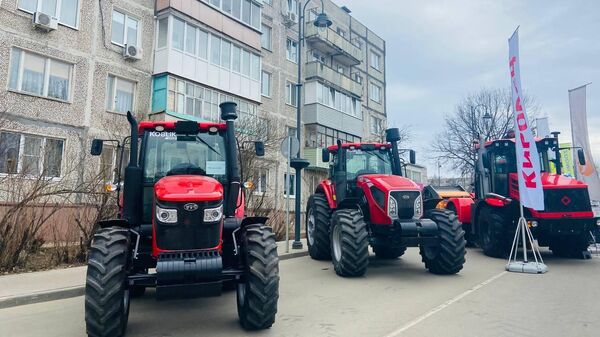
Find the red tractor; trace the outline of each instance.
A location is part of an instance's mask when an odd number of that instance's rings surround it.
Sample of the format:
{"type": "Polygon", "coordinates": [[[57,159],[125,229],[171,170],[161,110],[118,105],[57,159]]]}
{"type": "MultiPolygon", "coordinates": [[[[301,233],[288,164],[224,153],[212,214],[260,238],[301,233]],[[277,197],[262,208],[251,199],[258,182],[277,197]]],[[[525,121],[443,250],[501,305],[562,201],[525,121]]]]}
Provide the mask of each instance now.
{"type": "MultiPolygon", "coordinates": [[[[519,196],[514,134],[509,134],[506,138],[487,142],[482,146],[476,145],[477,157],[475,188],[475,198],[449,198],[446,208],[455,212],[469,235],[483,250],[486,255],[494,257],[507,257],[510,251],[520,212],[519,196]]],[[[594,217],[589,197],[587,185],[573,178],[562,175],[558,131],[552,137],[535,139],[542,169],[541,179],[543,184],[545,209],[541,211],[525,208],[524,214],[535,238],[540,246],[549,246],[555,255],[565,257],[589,257],[587,250],[591,237],[590,232],[600,225],[600,219],[594,217]]],[[[578,149],[578,159],[581,164],[585,164],[584,152],[578,149]]]]}
{"type": "MultiPolygon", "coordinates": [[[[263,217],[244,217],[244,203],[241,191],[234,121],[237,117],[235,102],[225,102],[220,105],[223,123],[211,123],[184,121],[137,122],[130,112],[126,115],[131,128],[129,165],[125,168],[122,197],[118,198],[120,211],[118,218],[101,222],[90,246],[85,293],[85,321],[88,335],[96,337],[116,337],[125,335],[131,298],[143,295],[147,287],[155,287],[157,299],[184,298],[220,295],[225,281],[236,285],[238,314],[242,328],[251,330],[269,328],[274,322],[277,309],[279,276],[277,248],[274,235],[263,217]]],[[[91,155],[101,155],[104,140],[95,139],[92,143],[91,155]]],[[[257,155],[264,155],[264,144],[255,142],[257,155]]]]}
{"type": "MultiPolygon", "coordinates": [[[[369,262],[368,246],[372,246],[377,258],[392,259],[403,255],[407,247],[420,247],[420,253],[427,269],[434,274],[454,274],[461,270],[465,261],[465,244],[464,233],[454,213],[434,207],[442,200],[423,200],[420,186],[402,175],[402,162],[399,155],[398,142],[400,138],[398,129],[394,128],[386,130],[386,143],[338,143],[323,150],[323,162],[330,162],[330,154],[333,158],[330,167],[330,178],[322,181],[308,200],[306,215],[306,228],[308,247],[311,258],[319,260],[332,259],[335,271],[338,275],[346,277],[360,276],[365,273],[369,262]]],[[[414,164],[414,152],[410,151],[410,161],[414,164]]]]}

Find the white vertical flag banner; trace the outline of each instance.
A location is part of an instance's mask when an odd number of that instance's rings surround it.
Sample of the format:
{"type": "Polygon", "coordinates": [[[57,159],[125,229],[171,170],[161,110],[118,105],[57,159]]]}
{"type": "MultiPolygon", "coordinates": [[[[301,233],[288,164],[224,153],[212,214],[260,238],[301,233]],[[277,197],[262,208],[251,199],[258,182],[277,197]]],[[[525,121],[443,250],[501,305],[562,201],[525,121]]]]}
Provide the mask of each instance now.
{"type": "Polygon", "coordinates": [[[571,122],[572,141],[575,148],[579,147],[583,149],[586,159],[586,165],[581,165],[577,159],[577,156],[574,156],[575,160],[576,173],[578,178],[587,184],[591,200],[600,200],[600,179],[597,170],[594,166],[594,162],[592,155],[589,139],[587,120],[586,101],[586,85],[570,90],[569,91],[569,102],[571,122]]]}
{"type": "Polygon", "coordinates": [[[540,210],[544,210],[544,197],[541,179],[539,156],[532,130],[528,124],[529,120],[523,102],[523,94],[521,86],[520,71],[519,48],[518,29],[509,40],[509,64],[511,77],[512,97],[512,104],[515,121],[515,136],[517,163],[517,170],[520,199],[522,206],[540,210]]]}
{"type": "Polygon", "coordinates": [[[548,137],[551,135],[549,125],[548,117],[543,117],[541,118],[537,118],[536,120],[537,136],[541,138],[548,137]]]}

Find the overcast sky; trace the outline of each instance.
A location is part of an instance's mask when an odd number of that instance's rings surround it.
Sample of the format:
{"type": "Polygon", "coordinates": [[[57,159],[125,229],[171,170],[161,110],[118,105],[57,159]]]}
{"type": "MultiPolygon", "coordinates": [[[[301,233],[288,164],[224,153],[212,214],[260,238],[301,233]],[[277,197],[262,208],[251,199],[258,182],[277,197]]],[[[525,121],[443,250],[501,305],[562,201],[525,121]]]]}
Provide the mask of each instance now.
{"type": "Polygon", "coordinates": [[[541,116],[548,116],[551,130],[561,131],[562,141],[571,141],[567,90],[593,81],[587,90],[588,123],[595,160],[600,162],[600,1],[551,1],[431,0],[427,1],[383,0],[333,0],[339,5],[345,5],[352,10],[352,15],[384,39],[387,46],[386,64],[387,68],[387,106],[388,120],[391,125],[413,125],[413,138],[410,145],[418,151],[417,160],[428,166],[430,177],[437,173],[436,162],[427,159],[432,138],[442,129],[444,115],[453,111],[456,104],[465,96],[482,88],[509,88],[510,80],[508,65],[508,38],[519,24],[522,87],[527,94],[534,97],[541,108],[541,116]]]}

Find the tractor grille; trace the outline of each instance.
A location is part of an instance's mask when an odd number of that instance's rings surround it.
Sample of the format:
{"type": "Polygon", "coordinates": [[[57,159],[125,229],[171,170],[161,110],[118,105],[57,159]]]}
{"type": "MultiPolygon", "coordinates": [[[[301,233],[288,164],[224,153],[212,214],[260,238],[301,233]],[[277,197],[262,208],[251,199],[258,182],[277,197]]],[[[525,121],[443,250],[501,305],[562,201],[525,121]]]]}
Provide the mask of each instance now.
{"type": "Polygon", "coordinates": [[[391,194],[396,200],[398,204],[398,219],[412,219],[414,215],[414,207],[415,201],[421,193],[418,191],[392,191],[391,194]]]}
{"type": "Polygon", "coordinates": [[[544,189],[545,212],[574,212],[591,211],[591,206],[587,188],[578,188],[576,189],[544,189]]]}
{"type": "Polygon", "coordinates": [[[198,208],[193,211],[188,211],[183,207],[189,202],[163,202],[159,204],[163,208],[177,209],[178,222],[174,224],[168,224],[162,223],[155,218],[156,234],[156,240],[158,248],[168,250],[189,250],[213,248],[219,244],[221,237],[221,222],[213,223],[203,223],[204,209],[217,207],[221,201],[212,202],[196,202],[198,208]]]}

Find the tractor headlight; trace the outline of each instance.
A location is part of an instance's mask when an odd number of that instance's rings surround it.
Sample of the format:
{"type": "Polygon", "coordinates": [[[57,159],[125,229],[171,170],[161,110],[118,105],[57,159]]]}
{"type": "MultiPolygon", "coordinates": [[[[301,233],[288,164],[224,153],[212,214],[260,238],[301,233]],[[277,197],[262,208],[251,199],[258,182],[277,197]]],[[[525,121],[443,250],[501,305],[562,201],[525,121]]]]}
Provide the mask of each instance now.
{"type": "Polygon", "coordinates": [[[206,222],[217,222],[221,220],[223,213],[223,207],[221,204],[221,206],[214,208],[205,209],[204,212],[204,216],[203,221],[206,222]]]}
{"type": "Polygon", "coordinates": [[[413,219],[419,219],[421,218],[423,214],[422,197],[419,193],[419,196],[415,199],[414,206],[414,214],[413,219]]]}
{"type": "Polygon", "coordinates": [[[600,219],[598,219],[596,223],[597,226],[600,227],[600,219]]]}
{"type": "Polygon", "coordinates": [[[396,200],[393,196],[389,195],[388,202],[388,215],[393,219],[397,219],[398,217],[398,205],[396,200]]]}
{"type": "Polygon", "coordinates": [[[167,223],[171,224],[173,223],[177,223],[177,210],[175,209],[168,209],[162,208],[157,205],[156,208],[156,216],[159,221],[163,223],[167,223]]]}

